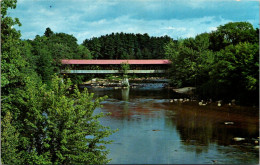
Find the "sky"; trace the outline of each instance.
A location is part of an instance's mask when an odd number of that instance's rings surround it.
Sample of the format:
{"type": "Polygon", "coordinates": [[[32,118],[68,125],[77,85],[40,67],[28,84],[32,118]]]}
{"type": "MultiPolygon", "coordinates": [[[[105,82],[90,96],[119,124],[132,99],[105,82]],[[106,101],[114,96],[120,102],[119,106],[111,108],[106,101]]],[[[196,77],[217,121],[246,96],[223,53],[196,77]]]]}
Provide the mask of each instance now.
{"type": "Polygon", "coordinates": [[[79,45],[86,39],[103,35],[119,32],[130,33],[148,33],[149,36],[156,36],[156,37],[168,35],[174,39],[194,37],[198,34],[205,32],[210,32],[217,29],[218,26],[231,22],[246,21],[251,23],[255,28],[259,28],[259,0],[17,0],[17,7],[13,10],[9,10],[8,14],[12,17],[18,17],[23,26],[15,28],[21,31],[22,39],[34,39],[36,35],[43,35],[48,26],[53,32],[70,34],[77,38],[79,45]]]}

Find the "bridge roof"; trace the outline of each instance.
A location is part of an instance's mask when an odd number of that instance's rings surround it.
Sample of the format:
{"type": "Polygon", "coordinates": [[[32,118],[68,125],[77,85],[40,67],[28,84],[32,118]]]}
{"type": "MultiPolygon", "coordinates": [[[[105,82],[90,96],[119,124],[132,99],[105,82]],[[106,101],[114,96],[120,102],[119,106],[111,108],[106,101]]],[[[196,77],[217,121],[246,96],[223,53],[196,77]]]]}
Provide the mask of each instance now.
{"type": "Polygon", "coordinates": [[[86,64],[103,65],[120,64],[124,63],[133,64],[154,64],[169,64],[171,63],[170,60],[164,59],[155,59],[143,60],[145,59],[139,60],[84,60],[68,59],[62,59],[61,62],[63,64],[86,64]]]}

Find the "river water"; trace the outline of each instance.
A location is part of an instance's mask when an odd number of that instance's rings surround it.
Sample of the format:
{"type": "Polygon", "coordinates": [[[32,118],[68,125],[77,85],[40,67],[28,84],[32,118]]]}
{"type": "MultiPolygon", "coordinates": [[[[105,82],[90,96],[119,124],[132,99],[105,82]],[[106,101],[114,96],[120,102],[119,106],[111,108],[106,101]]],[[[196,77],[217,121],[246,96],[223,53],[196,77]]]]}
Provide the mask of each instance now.
{"type": "Polygon", "coordinates": [[[89,91],[95,93],[96,96],[102,96],[106,95],[110,98],[103,102],[103,108],[97,110],[105,113],[109,112],[112,114],[101,119],[101,123],[114,129],[119,129],[116,133],[112,134],[108,139],[115,141],[107,146],[111,153],[107,156],[111,159],[111,164],[242,164],[259,164],[259,150],[257,142],[259,142],[259,114],[257,109],[242,108],[237,106],[227,107],[229,106],[218,107],[214,104],[203,106],[199,106],[197,102],[189,102],[183,103],[170,101],[171,99],[184,97],[183,96],[172,93],[172,90],[164,89],[162,84],[148,83],[139,88],[129,89],[97,88],[90,88],[89,91]],[[234,141],[235,137],[246,138],[241,141],[234,141]]]}

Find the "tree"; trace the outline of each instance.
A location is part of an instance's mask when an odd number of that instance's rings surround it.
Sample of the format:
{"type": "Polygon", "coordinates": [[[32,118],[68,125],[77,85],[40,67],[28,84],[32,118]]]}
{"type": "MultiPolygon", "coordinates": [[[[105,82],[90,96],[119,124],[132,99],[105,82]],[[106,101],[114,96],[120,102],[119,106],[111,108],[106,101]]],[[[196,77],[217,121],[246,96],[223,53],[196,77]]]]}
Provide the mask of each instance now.
{"type": "Polygon", "coordinates": [[[140,49],[137,49],[136,54],[136,59],[143,59],[143,57],[140,49]]]}
{"type": "Polygon", "coordinates": [[[38,74],[45,83],[50,83],[52,75],[56,72],[54,70],[56,66],[55,67],[53,55],[48,46],[47,45],[47,37],[45,36],[36,36],[34,40],[32,42],[33,52],[34,56],[36,59],[36,65],[37,65],[36,69],[35,69],[38,74]]]}
{"type": "Polygon", "coordinates": [[[79,47],[77,43],[77,39],[74,36],[63,33],[56,33],[54,34],[51,30],[47,28],[45,34],[46,35],[41,36],[37,35],[33,41],[31,43],[33,49],[33,53],[34,57],[36,60],[37,67],[36,69],[37,73],[41,76],[44,82],[49,83],[53,74],[59,72],[59,69],[61,65],[60,60],[63,59],[79,59],[83,58],[80,56],[90,56],[89,51],[85,48],[79,47]],[[47,35],[48,37],[45,36],[47,35]]]}
{"type": "Polygon", "coordinates": [[[258,37],[255,32],[255,30],[251,24],[247,22],[231,22],[222,26],[222,25],[219,26],[216,31],[212,32],[210,35],[210,43],[211,41],[210,48],[214,51],[218,51],[225,48],[227,46],[231,44],[235,45],[239,43],[240,42],[245,42],[254,43],[258,41],[258,37]]]}
{"type": "Polygon", "coordinates": [[[16,107],[22,111],[17,118],[16,125],[19,125],[18,129],[20,133],[20,138],[22,142],[20,146],[21,157],[25,160],[20,164],[103,164],[109,161],[106,156],[108,152],[104,144],[111,143],[103,138],[110,135],[113,131],[108,127],[103,126],[99,123],[98,119],[106,114],[94,114],[94,111],[106,97],[93,99],[94,94],[88,93],[86,88],[82,93],[75,85],[73,92],[68,89],[72,86],[70,79],[64,80],[55,76],[52,80],[50,86],[37,82],[28,77],[26,78],[27,84],[24,90],[21,90],[17,95],[16,107]]]}
{"type": "Polygon", "coordinates": [[[24,69],[26,69],[26,73],[33,72],[37,69],[38,65],[37,67],[37,56],[34,54],[33,49],[34,49],[31,43],[33,41],[29,40],[25,40],[21,41],[21,49],[20,47],[21,52],[21,56],[26,60],[29,65],[24,69]]]}
{"type": "Polygon", "coordinates": [[[129,54],[128,54],[124,51],[121,56],[121,59],[129,59],[129,54]]]}
{"type": "Polygon", "coordinates": [[[50,27],[46,28],[44,35],[47,37],[49,37],[53,35],[55,33],[49,28],[50,27]]]}
{"type": "Polygon", "coordinates": [[[83,43],[83,45],[87,47],[91,52],[91,54],[94,56],[92,57],[96,59],[98,58],[102,58],[102,54],[100,53],[101,51],[101,45],[99,39],[95,37],[94,36],[91,40],[87,40],[87,38],[83,43]]]}
{"type": "Polygon", "coordinates": [[[72,35],[67,34],[63,33],[56,33],[52,35],[48,38],[48,42],[46,42],[46,44],[48,48],[52,55],[53,59],[59,60],[62,59],[73,59],[75,55],[77,58],[78,54],[78,48],[77,39],[72,35]]]}
{"type": "Polygon", "coordinates": [[[21,153],[18,151],[19,139],[19,134],[18,132],[12,123],[12,117],[10,112],[8,111],[4,117],[1,121],[1,162],[5,164],[20,164],[22,159],[21,157],[21,153]]]}
{"type": "Polygon", "coordinates": [[[196,84],[196,80],[197,70],[198,70],[196,61],[197,61],[198,56],[198,52],[189,47],[185,46],[185,42],[180,41],[182,42],[177,43],[171,42],[165,47],[166,57],[170,58],[172,62],[170,70],[171,84],[176,87],[191,86],[195,86],[196,84]]]}
{"type": "Polygon", "coordinates": [[[151,37],[147,34],[130,34],[124,33],[120,32],[122,33],[111,34],[99,37],[94,37],[90,40],[86,39],[83,43],[82,45],[83,45],[89,49],[94,57],[94,58],[101,59],[143,59],[141,58],[151,59],[155,58],[156,59],[165,58],[164,55],[164,48],[163,50],[164,45],[168,43],[171,39],[167,36],[161,37],[151,37]]]}
{"type": "Polygon", "coordinates": [[[21,26],[21,24],[17,18],[13,20],[11,17],[7,16],[7,10],[9,7],[13,9],[16,8],[16,0],[5,0],[1,1],[1,15],[2,13],[1,22],[1,55],[1,78],[2,96],[4,96],[10,92],[10,90],[12,90],[10,86],[14,87],[20,84],[20,82],[23,76],[22,69],[27,64],[25,60],[22,58],[20,49],[19,48],[21,47],[20,43],[21,43],[19,39],[21,35],[20,32],[13,28],[12,27],[12,26],[17,25],[21,26]]]}
{"type": "Polygon", "coordinates": [[[124,75],[127,75],[128,73],[129,68],[130,70],[130,65],[127,63],[129,62],[125,63],[121,63],[121,68],[123,72],[124,75]]]}
{"type": "Polygon", "coordinates": [[[19,134],[14,123],[16,119],[14,113],[14,109],[12,103],[14,95],[17,89],[24,86],[24,74],[25,76],[24,68],[29,65],[22,56],[21,53],[21,49],[20,32],[13,28],[14,25],[22,25],[17,18],[14,19],[8,16],[7,15],[7,9],[9,8],[13,9],[16,8],[16,0],[2,0],[1,3],[1,51],[1,134],[1,148],[2,152],[1,163],[14,164],[19,164],[22,159],[20,156],[20,151],[18,150],[19,140],[19,134]]]}
{"type": "Polygon", "coordinates": [[[92,59],[92,57],[91,53],[85,46],[81,45],[79,45],[78,48],[78,53],[79,59],[92,59]]]}
{"type": "Polygon", "coordinates": [[[224,50],[220,51],[217,55],[215,63],[211,72],[210,73],[211,79],[217,82],[223,92],[228,99],[232,99],[232,97],[236,99],[245,104],[251,102],[258,103],[259,79],[259,44],[252,44],[245,42],[244,43],[240,43],[234,46],[234,45],[227,46],[224,50]]]}

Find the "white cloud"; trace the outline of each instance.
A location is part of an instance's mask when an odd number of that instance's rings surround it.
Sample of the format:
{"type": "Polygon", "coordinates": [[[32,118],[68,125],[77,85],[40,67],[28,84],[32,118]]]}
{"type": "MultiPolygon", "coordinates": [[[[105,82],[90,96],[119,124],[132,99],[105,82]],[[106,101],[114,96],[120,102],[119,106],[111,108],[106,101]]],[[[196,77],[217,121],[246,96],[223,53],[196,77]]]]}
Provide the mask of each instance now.
{"type": "MultiPolygon", "coordinates": [[[[162,36],[167,35],[176,39],[178,38],[193,37],[198,34],[205,32],[209,32],[216,29],[217,27],[233,20],[218,14],[207,16],[208,13],[201,14],[195,13],[196,17],[190,17],[190,13],[176,13],[173,2],[178,2],[179,8],[183,2],[183,7],[191,6],[193,8],[200,8],[195,12],[204,11],[204,8],[207,8],[206,2],[227,1],[235,1],[233,0],[185,0],[185,4],[182,0],[167,0],[163,1],[153,0],[134,0],[128,1],[112,0],[108,1],[104,0],[50,0],[37,0],[33,1],[29,0],[19,0],[14,15],[19,18],[22,23],[22,27],[20,29],[22,33],[22,38],[26,39],[28,38],[32,39],[36,35],[42,35],[47,27],[49,27],[55,32],[63,32],[68,34],[72,34],[77,38],[79,43],[88,38],[112,33],[113,32],[138,33],[147,33],[151,36],[162,36]],[[154,13],[158,8],[160,13],[154,13]],[[172,16],[168,13],[173,13],[173,16],[172,16]],[[121,2],[123,6],[120,6],[121,2]]],[[[259,23],[258,11],[254,18],[256,19],[248,18],[244,21],[250,21],[256,24],[259,23]]],[[[233,14],[232,12],[225,14],[233,14]]]]}
{"type": "Polygon", "coordinates": [[[218,22],[214,22],[214,17],[206,17],[195,19],[186,19],[180,20],[176,19],[166,20],[145,20],[129,18],[129,16],[124,16],[109,20],[103,19],[96,21],[79,21],[73,20],[74,16],[67,18],[59,16],[57,17],[51,18],[46,21],[45,18],[42,18],[37,21],[30,23],[30,27],[33,27],[33,32],[29,32],[25,30],[23,33],[23,38],[32,38],[32,36],[37,34],[35,30],[41,29],[40,35],[42,35],[47,27],[49,27],[55,32],[64,32],[69,34],[73,34],[78,40],[79,43],[82,43],[85,39],[99,36],[109,34],[113,32],[138,33],[142,34],[147,33],[151,36],[162,36],[167,35],[176,39],[178,38],[195,37],[198,33],[209,32],[213,30],[218,26],[226,23],[230,21],[222,19],[218,22]],[[206,21],[212,22],[210,24],[202,23],[206,21]]]}
{"type": "Polygon", "coordinates": [[[209,27],[208,29],[209,31],[213,31],[217,30],[217,27],[209,27]]]}
{"type": "Polygon", "coordinates": [[[185,31],[188,29],[184,27],[177,27],[167,26],[169,27],[161,28],[167,30],[181,31],[185,31]]]}
{"type": "Polygon", "coordinates": [[[198,34],[205,32],[209,32],[213,30],[218,26],[226,23],[231,21],[229,20],[222,19],[218,22],[214,22],[214,17],[206,17],[195,19],[189,20],[191,19],[181,20],[174,19],[170,20],[140,20],[128,18],[127,16],[123,16],[112,20],[101,20],[96,22],[88,23],[84,23],[84,26],[78,26],[83,28],[78,28],[77,32],[70,31],[74,34],[80,33],[80,35],[75,35],[81,43],[85,38],[90,38],[94,36],[99,36],[109,34],[113,32],[137,33],[147,33],[152,36],[161,36],[168,35],[176,39],[181,37],[183,38],[190,37],[194,37],[198,34]],[[211,22],[210,24],[202,23],[207,20],[211,22]],[[174,24],[176,26],[170,26],[174,24]]]}

